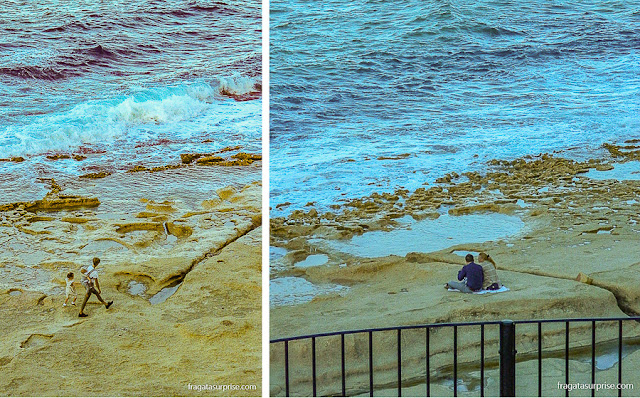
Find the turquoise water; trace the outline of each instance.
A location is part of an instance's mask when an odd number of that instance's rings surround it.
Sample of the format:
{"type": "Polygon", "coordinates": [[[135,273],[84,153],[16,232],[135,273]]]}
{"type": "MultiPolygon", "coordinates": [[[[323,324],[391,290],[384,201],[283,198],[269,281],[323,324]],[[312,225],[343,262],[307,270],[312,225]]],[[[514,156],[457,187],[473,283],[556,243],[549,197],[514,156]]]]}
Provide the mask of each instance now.
{"type": "Polygon", "coordinates": [[[601,149],[602,142],[618,142],[637,137],[640,132],[640,1],[480,1],[438,0],[391,2],[376,0],[332,0],[317,2],[302,0],[272,0],[271,5],[271,148],[270,183],[274,214],[285,213],[314,201],[319,208],[347,198],[403,187],[414,189],[451,171],[485,170],[489,159],[511,159],[525,155],[562,150],[561,156],[583,159],[606,154],[601,149]],[[291,201],[292,205],[278,212],[274,205],[291,201]]]}
{"type": "Polygon", "coordinates": [[[605,171],[600,171],[593,169],[583,175],[587,177],[598,180],[605,180],[609,179],[618,180],[640,180],[640,162],[634,161],[625,163],[613,164],[612,163],[613,169],[605,171]]]}

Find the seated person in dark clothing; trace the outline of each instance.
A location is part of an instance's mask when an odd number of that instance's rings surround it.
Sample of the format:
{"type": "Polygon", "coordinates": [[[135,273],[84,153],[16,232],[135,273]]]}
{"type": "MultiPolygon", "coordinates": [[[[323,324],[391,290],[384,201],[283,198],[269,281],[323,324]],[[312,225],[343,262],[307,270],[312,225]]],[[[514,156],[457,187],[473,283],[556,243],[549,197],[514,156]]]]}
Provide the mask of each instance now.
{"type": "Polygon", "coordinates": [[[472,254],[467,254],[465,259],[467,263],[458,273],[458,280],[461,282],[455,281],[449,281],[444,287],[448,289],[450,288],[457,289],[465,293],[472,293],[481,289],[483,285],[483,268],[479,265],[474,263],[474,258],[472,254]]]}

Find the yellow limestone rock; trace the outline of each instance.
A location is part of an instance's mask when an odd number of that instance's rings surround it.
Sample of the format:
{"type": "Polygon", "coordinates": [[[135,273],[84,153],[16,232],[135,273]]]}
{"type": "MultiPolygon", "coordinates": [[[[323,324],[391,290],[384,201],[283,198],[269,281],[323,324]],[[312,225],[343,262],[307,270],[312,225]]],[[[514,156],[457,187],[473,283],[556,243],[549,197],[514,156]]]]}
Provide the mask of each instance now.
{"type": "Polygon", "coordinates": [[[582,283],[591,284],[592,284],[593,280],[592,278],[588,276],[581,272],[577,275],[576,280],[577,281],[582,283]]]}
{"type": "Polygon", "coordinates": [[[228,200],[231,197],[236,194],[236,189],[232,187],[227,187],[217,190],[216,192],[220,198],[220,199],[224,200],[228,200]]]}

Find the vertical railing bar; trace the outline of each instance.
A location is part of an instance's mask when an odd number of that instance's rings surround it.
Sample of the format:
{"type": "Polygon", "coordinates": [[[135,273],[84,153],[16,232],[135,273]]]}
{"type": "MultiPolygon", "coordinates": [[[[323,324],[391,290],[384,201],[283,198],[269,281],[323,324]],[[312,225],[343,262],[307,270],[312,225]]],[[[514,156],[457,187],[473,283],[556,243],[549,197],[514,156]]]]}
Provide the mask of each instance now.
{"type": "MultiPolygon", "coordinates": [[[[619,320],[619,328],[618,351],[618,385],[622,384],[622,357],[623,337],[622,320],[619,320]]],[[[618,389],[618,396],[621,397],[622,395],[622,389],[618,389]]]]}
{"type": "MultiPolygon", "coordinates": [[[[595,332],[596,322],[592,320],[591,325],[592,329],[591,332],[591,382],[593,386],[595,383],[595,349],[596,347],[595,342],[596,337],[595,332]]],[[[595,388],[591,388],[591,396],[595,398],[595,388]]]]}
{"type": "Polygon", "coordinates": [[[485,330],[485,325],[481,323],[481,341],[480,345],[481,349],[481,355],[480,376],[480,396],[484,398],[484,361],[485,357],[484,352],[485,330]]]}
{"type": "Polygon", "coordinates": [[[537,327],[538,325],[538,397],[542,397],[542,322],[538,322],[537,327]]]}
{"type": "Polygon", "coordinates": [[[453,362],[453,387],[454,397],[457,397],[457,343],[457,325],[453,325],[454,331],[454,347],[453,351],[454,355],[453,362]]]}
{"type": "Polygon", "coordinates": [[[505,319],[500,324],[500,330],[499,351],[500,359],[499,363],[500,367],[500,396],[512,397],[516,396],[516,325],[513,321],[505,319]]]}
{"type": "Polygon", "coordinates": [[[346,373],[345,368],[346,370],[345,361],[345,336],[343,332],[341,335],[341,364],[342,386],[342,396],[345,397],[346,395],[346,373]]]}
{"type": "Polygon", "coordinates": [[[284,345],[285,351],[285,391],[286,397],[290,397],[289,373],[289,368],[288,347],[288,343],[287,339],[284,343],[286,344],[284,345]]]}
{"type": "Polygon", "coordinates": [[[426,396],[430,398],[430,329],[428,326],[426,329],[426,396]]]}
{"type": "Polygon", "coordinates": [[[316,337],[312,337],[312,370],[313,392],[313,396],[316,397],[317,395],[317,390],[316,369],[316,337]]]}
{"type": "MultiPolygon", "coordinates": [[[[566,321],[565,324],[565,382],[568,386],[569,382],[569,321],[566,321]]],[[[565,391],[565,396],[569,397],[569,390],[568,387],[565,391]]]]}
{"type": "Polygon", "coordinates": [[[370,396],[373,397],[373,370],[372,341],[372,331],[368,331],[369,337],[369,378],[370,396]]]}
{"type": "Polygon", "coordinates": [[[401,345],[401,329],[397,329],[397,351],[398,367],[397,371],[398,375],[398,397],[402,397],[402,378],[401,345]]]}
{"type": "Polygon", "coordinates": [[[516,359],[517,349],[517,340],[516,325],[514,322],[513,327],[513,355],[512,353],[513,359],[513,388],[514,394],[513,393],[514,398],[516,395],[515,391],[516,391],[515,381],[516,375],[516,367],[517,363],[516,359]]]}

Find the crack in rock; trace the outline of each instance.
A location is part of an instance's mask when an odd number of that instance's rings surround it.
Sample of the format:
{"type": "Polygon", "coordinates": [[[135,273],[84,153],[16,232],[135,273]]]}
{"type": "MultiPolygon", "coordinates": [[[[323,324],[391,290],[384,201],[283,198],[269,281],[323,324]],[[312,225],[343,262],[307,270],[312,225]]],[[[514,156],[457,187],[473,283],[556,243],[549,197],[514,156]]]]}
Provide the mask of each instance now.
{"type": "Polygon", "coordinates": [[[214,248],[193,260],[190,267],[185,271],[169,277],[166,280],[166,282],[161,290],[168,287],[173,287],[182,283],[186,277],[188,273],[192,271],[197,265],[207,259],[217,255],[231,244],[250,233],[261,226],[261,217],[256,217],[252,219],[252,223],[247,227],[239,232],[238,234],[224,242],[220,247],[214,248]]]}
{"type": "MultiPolygon", "coordinates": [[[[606,290],[613,294],[616,300],[619,309],[627,315],[631,317],[640,315],[637,311],[634,310],[630,304],[628,304],[628,299],[623,294],[622,288],[608,283],[599,281],[589,278],[589,285],[606,290]]],[[[575,281],[577,280],[571,277],[540,271],[533,270],[529,271],[518,270],[507,267],[501,267],[498,269],[516,273],[527,274],[538,276],[575,281]]]]}

